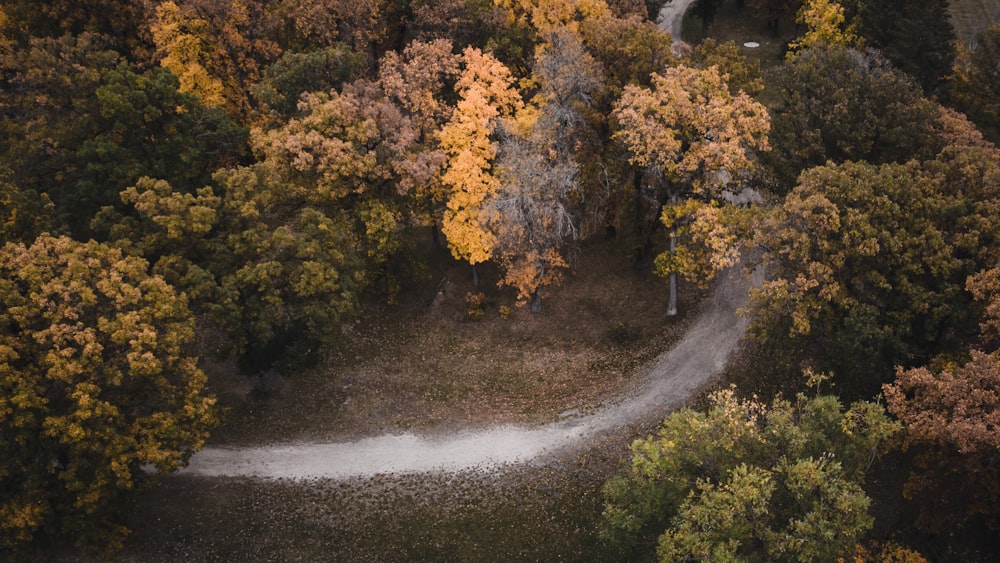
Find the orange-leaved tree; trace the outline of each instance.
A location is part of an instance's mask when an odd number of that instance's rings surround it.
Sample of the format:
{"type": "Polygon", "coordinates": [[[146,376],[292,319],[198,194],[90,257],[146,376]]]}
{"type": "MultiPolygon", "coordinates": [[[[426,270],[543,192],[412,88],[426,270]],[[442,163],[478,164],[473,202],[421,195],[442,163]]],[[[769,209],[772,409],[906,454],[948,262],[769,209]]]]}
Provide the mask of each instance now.
{"type": "Polygon", "coordinates": [[[632,163],[648,170],[661,185],[657,202],[663,207],[662,218],[670,233],[670,251],[657,258],[657,271],[670,279],[669,315],[676,315],[677,274],[693,277],[695,273],[713,272],[732,263],[732,259],[717,259],[715,267],[691,269],[677,259],[678,229],[693,216],[687,213],[682,216],[677,211],[685,210],[693,213],[699,208],[692,201],[705,205],[723,200],[725,191],[739,192],[754,169],[756,154],[769,148],[767,137],[770,127],[769,115],[764,107],[743,92],[731,93],[725,76],[714,66],[700,69],[683,66],[667,68],[663,74],[653,74],[651,88],[627,86],[613,113],[620,127],[615,134],[629,149],[632,163]]]}
{"type": "Polygon", "coordinates": [[[493,169],[498,147],[493,137],[502,119],[511,117],[524,104],[513,85],[513,77],[508,68],[491,55],[470,47],[465,49],[462,58],[464,67],[456,86],[460,99],[450,120],[439,131],[440,146],[447,152],[448,160],[442,179],[448,192],[442,227],[442,231],[455,258],[467,261],[473,266],[474,283],[478,282],[475,265],[490,259],[496,242],[486,224],[484,203],[487,197],[498,189],[499,183],[493,169]]]}

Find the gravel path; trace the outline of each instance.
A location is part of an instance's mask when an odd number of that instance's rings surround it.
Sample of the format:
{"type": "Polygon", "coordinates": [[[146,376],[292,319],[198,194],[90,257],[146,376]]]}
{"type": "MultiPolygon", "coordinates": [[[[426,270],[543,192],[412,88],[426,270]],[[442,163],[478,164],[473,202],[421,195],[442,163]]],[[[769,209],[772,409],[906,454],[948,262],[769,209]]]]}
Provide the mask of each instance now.
{"type": "Polygon", "coordinates": [[[675,45],[681,41],[681,32],[683,16],[694,0],[673,0],[662,7],[658,20],[659,26],[671,33],[675,45]]]}
{"type": "Polygon", "coordinates": [[[435,472],[490,471],[510,464],[543,463],[553,456],[579,451],[600,434],[619,431],[635,424],[655,421],[681,406],[697,389],[719,375],[745,331],[746,321],[735,316],[735,310],[745,303],[750,282],[733,270],[721,277],[700,314],[678,344],[659,358],[636,394],[616,404],[609,404],[591,414],[535,427],[505,426],[464,430],[446,435],[387,435],[340,443],[294,443],[246,448],[208,447],[195,455],[181,474],[203,476],[222,476],[301,480],[316,479],[345,479],[383,474],[406,474],[435,472]]]}

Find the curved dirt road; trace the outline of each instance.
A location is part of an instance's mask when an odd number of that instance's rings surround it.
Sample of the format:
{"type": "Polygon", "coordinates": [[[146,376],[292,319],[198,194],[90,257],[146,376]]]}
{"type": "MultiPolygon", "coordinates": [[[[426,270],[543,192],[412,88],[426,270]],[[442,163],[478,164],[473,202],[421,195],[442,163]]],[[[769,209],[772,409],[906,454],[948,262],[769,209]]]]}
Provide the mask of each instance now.
{"type": "Polygon", "coordinates": [[[662,7],[658,19],[658,25],[663,29],[670,32],[675,45],[681,41],[681,34],[683,15],[694,0],[672,0],[662,7]]]}
{"type": "Polygon", "coordinates": [[[750,282],[733,270],[721,276],[703,309],[681,341],[657,360],[637,394],[619,403],[607,405],[593,414],[535,427],[506,426],[468,430],[441,436],[420,436],[413,434],[386,435],[343,443],[295,443],[248,448],[207,447],[192,458],[189,466],[179,472],[186,475],[248,477],[271,479],[344,479],[385,474],[406,474],[432,472],[488,471],[510,464],[543,462],[552,456],[581,450],[597,436],[638,423],[657,420],[679,407],[701,386],[719,375],[731,353],[735,350],[746,328],[746,321],[736,317],[735,310],[745,303],[750,282]]]}

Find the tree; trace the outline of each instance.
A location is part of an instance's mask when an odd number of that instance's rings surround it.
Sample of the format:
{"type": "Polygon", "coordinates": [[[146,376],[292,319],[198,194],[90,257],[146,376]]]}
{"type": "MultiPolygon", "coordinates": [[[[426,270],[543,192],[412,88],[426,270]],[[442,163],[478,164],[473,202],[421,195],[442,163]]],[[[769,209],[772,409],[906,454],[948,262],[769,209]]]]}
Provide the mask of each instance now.
{"type": "Polygon", "coordinates": [[[1000,84],[1000,36],[1000,24],[996,24],[977,34],[975,47],[971,49],[959,45],[949,87],[949,98],[956,107],[973,119],[987,137],[995,143],[1000,143],[1000,84]]]}
{"type": "Polygon", "coordinates": [[[522,101],[513,86],[513,78],[508,69],[493,57],[473,48],[467,48],[463,53],[464,68],[456,85],[460,100],[451,118],[439,132],[439,141],[449,158],[442,179],[448,191],[442,226],[442,231],[455,258],[467,261],[473,266],[474,285],[478,283],[475,265],[491,258],[496,239],[486,228],[483,204],[487,197],[498,189],[498,182],[492,170],[497,153],[497,144],[490,138],[496,131],[501,119],[511,116],[522,106],[522,101]]]}
{"type": "Polygon", "coordinates": [[[580,34],[592,56],[600,63],[605,85],[603,89],[608,100],[607,106],[617,99],[626,85],[631,84],[650,86],[652,74],[674,64],[677,60],[672,51],[672,39],[669,33],[650,21],[645,21],[635,17],[626,19],[609,17],[601,19],[589,19],[580,23],[580,34]]]}
{"type": "Polygon", "coordinates": [[[780,98],[771,111],[773,125],[770,137],[773,150],[763,157],[772,175],[772,190],[782,195],[792,188],[801,171],[829,162],[864,161],[876,164],[895,162],[902,163],[912,159],[929,160],[942,148],[934,129],[937,119],[938,108],[923,96],[919,89],[908,77],[891,69],[886,60],[871,52],[864,52],[840,46],[823,46],[801,51],[772,74],[769,83],[780,98]]]}
{"type": "Polygon", "coordinates": [[[453,54],[451,40],[440,39],[430,42],[413,41],[401,53],[389,52],[380,60],[379,83],[390,99],[394,102],[411,118],[419,132],[419,143],[435,142],[434,133],[450,119],[453,108],[448,102],[448,91],[454,91],[454,85],[459,73],[460,57],[453,54]]]}
{"type": "Polygon", "coordinates": [[[732,94],[736,95],[742,91],[755,98],[764,91],[765,87],[759,61],[750,61],[744,51],[734,41],[728,41],[720,44],[712,38],[708,38],[695,47],[690,56],[691,63],[698,68],[708,68],[714,66],[718,68],[720,73],[727,76],[727,83],[732,94]]]}
{"type": "Polygon", "coordinates": [[[130,495],[144,484],[185,464],[191,453],[201,447],[214,420],[213,399],[205,393],[206,378],[186,349],[194,334],[194,322],[184,299],[159,277],[147,274],[147,262],[97,242],[79,243],[64,237],[41,236],[30,246],[8,243],[0,252],[0,444],[0,529],[7,546],[19,546],[31,541],[74,541],[80,546],[111,551],[120,546],[126,532],[120,519],[130,495]]]}
{"type": "Polygon", "coordinates": [[[967,280],[966,288],[976,300],[983,303],[983,311],[980,324],[981,334],[980,338],[983,343],[994,344],[1000,343],[1000,267],[995,267],[976,273],[967,280]]]}
{"type": "Polygon", "coordinates": [[[546,157],[546,152],[538,144],[514,137],[503,139],[496,164],[499,187],[486,199],[486,224],[496,239],[495,251],[505,272],[499,283],[517,288],[519,302],[530,300],[532,312],[541,312],[541,288],[556,284],[560,279],[560,269],[569,266],[559,250],[566,238],[576,238],[576,229],[567,207],[567,200],[576,187],[577,168],[571,161],[558,156],[546,157]]]}
{"type": "Polygon", "coordinates": [[[216,311],[224,299],[215,276],[211,271],[214,259],[225,252],[219,248],[220,242],[216,237],[222,200],[207,185],[193,193],[176,191],[167,181],[144,177],[120,193],[121,201],[131,209],[121,212],[113,207],[104,207],[95,220],[95,230],[104,233],[109,242],[131,254],[141,256],[152,264],[152,272],[164,278],[170,285],[186,294],[192,311],[201,316],[216,311]]]}
{"type": "Polygon", "coordinates": [[[10,29],[17,29],[16,36],[10,38],[25,42],[29,37],[40,38],[54,38],[66,35],[75,36],[85,33],[107,37],[110,47],[133,62],[139,63],[148,60],[150,49],[148,33],[148,21],[151,15],[148,0],[51,0],[44,2],[29,0],[6,0],[4,9],[11,22],[10,29]]]}
{"type": "Polygon", "coordinates": [[[605,0],[494,0],[495,4],[507,10],[508,18],[525,22],[531,25],[538,34],[544,35],[550,33],[558,28],[567,27],[576,32],[579,22],[591,19],[602,19],[611,16],[611,12],[605,0]]]}
{"type": "Polygon", "coordinates": [[[850,551],[873,522],[867,511],[869,500],[861,487],[866,471],[900,428],[877,403],[858,402],[845,409],[836,397],[821,394],[809,399],[800,394],[792,402],[778,397],[769,406],[755,399],[739,399],[732,387],[710,394],[708,410],[698,411],[686,408],[667,417],[657,434],[631,444],[632,458],[624,473],[612,478],[604,487],[606,521],[620,538],[640,542],[652,535],[659,535],[659,555],[661,561],[692,560],[830,561],[850,551]]]}
{"type": "Polygon", "coordinates": [[[805,25],[807,30],[799,39],[789,45],[789,56],[793,56],[795,51],[809,48],[815,45],[836,45],[849,47],[858,45],[859,39],[855,33],[855,22],[848,23],[845,16],[844,7],[834,0],[805,0],[796,17],[796,22],[805,25]]]}
{"type": "MultiPolygon", "coordinates": [[[[620,128],[615,134],[630,150],[632,163],[650,170],[665,187],[657,202],[660,207],[681,205],[687,197],[709,201],[721,199],[723,190],[740,191],[755,165],[756,154],[769,149],[767,138],[770,122],[766,109],[743,92],[734,95],[730,92],[724,76],[714,67],[702,70],[679,65],[653,77],[653,89],[627,86],[614,112],[620,128]]],[[[670,279],[670,302],[667,315],[676,315],[677,270],[667,272],[670,279]]],[[[677,233],[675,228],[670,233],[670,253],[676,251],[677,233]]]]}
{"type": "Polygon", "coordinates": [[[274,8],[275,13],[286,22],[284,26],[288,31],[283,43],[293,49],[300,50],[331,46],[341,43],[349,46],[357,52],[366,54],[373,63],[391,41],[392,22],[401,21],[403,17],[393,11],[406,4],[383,0],[281,0],[274,8]]]}
{"type": "Polygon", "coordinates": [[[249,94],[252,85],[260,82],[262,70],[279,55],[279,46],[271,39],[272,31],[277,25],[266,0],[181,0],[180,5],[170,0],[156,7],[156,19],[150,27],[161,65],[169,69],[181,80],[181,91],[197,94],[207,106],[224,107],[233,118],[244,122],[254,109],[254,100],[249,94]]]}
{"type": "Polygon", "coordinates": [[[859,32],[871,47],[878,50],[897,67],[915,78],[927,93],[934,93],[940,88],[945,77],[949,74],[954,63],[956,36],[948,11],[948,3],[937,0],[853,0],[858,4],[859,32]]]}
{"type": "Polygon", "coordinates": [[[274,122],[278,122],[295,114],[301,95],[307,92],[327,92],[333,89],[341,89],[343,85],[362,77],[367,70],[367,60],[364,55],[355,52],[345,45],[341,44],[306,52],[285,51],[273,64],[264,69],[260,82],[251,86],[251,93],[261,110],[274,122]]]}
{"type": "Polygon", "coordinates": [[[533,77],[539,87],[531,105],[522,110],[518,125],[521,132],[503,130],[496,165],[499,188],[486,198],[487,226],[496,238],[496,252],[505,271],[500,283],[516,287],[521,301],[530,299],[532,312],[541,311],[541,288],[560,281],[559,269],[568,267],[560,248],[567,238],[577,238],[577,229],[569,209],[571,199],[578,190],[578,167],[573,157],[582,144],[581,130],[585,127],[584,113],[592,100],[592,94],[600,85],[600,70],[576,33],[561,27],[548,35],[547,41],[537,49],[533,77]]]}
{"type": "Polygon", "coordinates": [[[357,313],[360,294],[367,284],[364,256],[350,216],[341,208],[305,201],[300,187],[282,177],[271,162],[263,162],[252,166],[219,171],[216,178],[224,190],[218,228],[225,250],[208,265],[221,287],[221,300],[209,311],[226,329],[232,348],[246,373],[256,374],[275,368],[286,371],[308,365],[316,356],[319,346],[328,342],[339,324],[357,313]]]}
{"type": "Polygon", "coordinates": [[[54,39],[37,39],[1,58],[0,103],[10,111],[0,124],[0,157],[13,173],[12,180],[19,188],[49,195],[59,217],[76,236],[89,237],[89,222],[102,206],[121,204],[118,193],[146,174],[168,180],[177,190],[193,190],[206,184],[214,168],[231,163],[243,152],[246,132],[233,124],[222,111],[204,107],[195,97],[179,92],[177,79],[166,69],[156,68],[140,73],[106,48],[101,37],[85,34],[54,39]]]}
{"type": "Polygon", "coordinates": [[[409,115],[393,102],[378,83],[362,79],[327,93],[303,93],[298,115],[277,127],[253,129],[251,144],[258,162],[248,166],[222,170],[215,175],[222,199],[216,232],[222,243],[209,268],[220,282],[225,299],[220,305],[221,316],[235,338],[235,348],[249,371],[264,371],[276,363],[284,369],[311,361],[322,344],[329,341],[342,321],[357,313],[361,291],[376,290],[391,303],[399,292],[401,280],[419,268],[410,247],[413,243],[412,229],[426,224],[426,204],[422,200],[438,182],[445,153],[420,144],[420,133],[409,115]]]}
{"type": "Polygon", "coordinates": [[[40,194],[31,190],[23,190],[14,185],[10,178],[12,174],[6,169],[0,166],[0,245],[9,242],[24,242],[32,240],[39,234],[55,227],[54,206],[49,198],[44,194],[40,194]]]}
{"type": "Polygon", "coordinates": [[[991,231],[994,195],[1000,184],[983,171],[979,148],[952,149],[968,159],[952,156],[925,164],[881,165],[862,163],[831,164],[803,172],[798,185],[769,219],[757,223],[756,245],[764,249],[763,260],[773,267],[772,279],[751,292],[752,331],[773,343],[787,344],[823,370],[834,370],[851,391],[867,394],[894,365],[919,366],[937,354],[960,350],[973,332],[974,308],[964,288],[966,277],[984,267],[998,249],[991,231]]]}
{"type": "Polygon", "coordinates": [[[689,9],[694,15],[698,17],[701,22],[701,38],[704,39],[708,37],[708,31],[716,16],[722,0],[695,0],[689,9]]]}
{"type": "Polygon", "coordinates": [[[895,381],[883,387],[889,410],[904,424],[904,447],[915,452],[915,463],[903,492],[908,498],[916,500],[921,508],[917,526],[928,532],[938,532],[956,527],[974,517],[981,517],[994,530],[1000,529],[1000,469],[996,462],[1000,447],[1000,366],[995,356],[973,352],[969,361],[963,365],[934,370],[924,367],[907,370],[897,369],[895,381]]]}

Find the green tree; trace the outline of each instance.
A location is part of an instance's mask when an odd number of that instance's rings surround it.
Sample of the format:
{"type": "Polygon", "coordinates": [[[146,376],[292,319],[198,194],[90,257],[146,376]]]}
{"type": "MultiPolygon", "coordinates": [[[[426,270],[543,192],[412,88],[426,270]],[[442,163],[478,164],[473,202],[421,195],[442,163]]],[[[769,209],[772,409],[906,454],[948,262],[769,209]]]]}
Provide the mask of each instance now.
{"type": "Polygon", "coordinates": [[[852,392],[869,393],[895,365],[922,365],[938,353],[959,351],[974,333],[975,311],[965,287],[966,278],[994,261],[998,247],[993,231],[997,182],[997,156],[986,147],[953,145],[936,160],[925,163],[874,165],[861,162],[812,168],[801,175],[799,184],[769,218],[758,222],[755,244],[764,249],[763,260],[773,267],[772,279],[752,291],[750,311],[754,318],[753,331],[776,345],[786,344],[824,369],[833,369],[852,392]]]}
{"type": "Polygon", "coordinates": [[[192,190],[207,183],[214,168],[233,162],[244,150],[246,132],[232,124],[221,111],[206,108],[194,97],[178,92],[178,80],[165,69],[154,68],[140,74],[107,48],[102,37],[85,34],[75,37],[32,40],[27,46],[0,56],[1,104],[10,111],[0,124],[0,158],[13,172],[12,181],[21,189],[47,194],[55,204],[58,217],[78,236],[88,236],[90,220],[101,207],[120,204],[118,193],[146,174],[168,180],[177,190],[192,190]]]}
{"type": "Polygon", "coordinates": [[[301,187],[283,178],[271,163],[263,162],[252,166],[220,171],[215,178],[224,190],[217,236],[221,237],[222,250],[207,266],[221,287],[221,300],[210,307],[213,316],[225,327],[233,349],[246,373],[259,373],[275,367],[285,371],[307,365],[315,358],[320,345],[327,342],[341,322],[357,312],[360,293],[366,286],[365,262],[352,220],[344,210],[306,201],[301,187]]]}
{"type": "Polygon", "coordinates": [[[0,438],[0,526],[5,545],[19,547],[31,541],[75,541],[79,546],[112,551],[120,546],[126,532],[121,519],[130,496],[143,485],[185,464],[191,453],[201,447],[214,420],[213,399],[205,393],[206,378],[186,349],[194,334],[194,322],[184,299],[159,277],[148,274],[145,260],[124,255],[120,250],[95,242],[83,243],[42,234],[32,245],[8,244],[0,251],[0,438]]]}
{"type": "Polygon", "coordinates": [[[18,31],[10,38],[25,42],[29,37],[40,38],[53,38],[66,35],[97,34],[106,37],[110,47],[136,63],[148,61],[151,52],[147,26],[150,15],[148,0],[50,0],[43,2],[32,0],[5,0],[4,9],[11,22],[10,28],[18,31]]]}
{"type": "Polygon", "coordinates": [[[755,399],[739,399],[732,388],[710,394],[708,410],[683,409],[667,417],[657,434],[631,444],[632,458],[624,473],[613,478],[604,486],[606,521],[619,538],[639,543],[658,534],[660,560],[830,561],[848,553],[873,523],[867,512],[870,500],[861,488],[866,471],[899,430],[900,424],[890,420],[879,403],[856,402],[847,409],[833,395],[797,396],[792,402],[778,397],[769,406],[755,399]]]}
{"type": "Polygon", "coordinates": [[[937,106],[924,98],[918,87],[908,77],[892,69],[884,59],[875,54],[838,46],[824,46],[801,51],[768,76],[768,84],[781,100],[771,108],[772,126],[770,137],[773,150],[763,158],[772,176],[772,190],[782,195],[793,187],[799,174],[804,170],[828,162],[865,161],[877,164],[895,162],[902,163],[915,158],[922,160],[933,158],[941,148],[934,129],[937,117],[937,106]]]}
{"type": "Polygon", "coordinates": [[[1000,70],[1000,24],[996,24],[977,34],[975,47],[969,49],[959,44],[954,67],[950,80],[948,96],[952,103],[971,118],[992,142],[1000,144],[1000,70]]]}
{"type": "Polygon", "coordinates": [[[51,230],[55,227],[54,207],[50,199],[44,194],[40,194],[32,190],[24,190],[17,187],[9,178],[13,175],[6,169],[0,166],[0,245],[9,242],[25,242],[33,240],[38,234],[51,230]]]}
{"type": "Polygon", "coordinates": [[[362,76],[367,69],[367,61],[364,55],[356,53],[344,45],[336,45],[312,51],[302,52],[287,51],[263,71],[260,82],[251,86],[251,93],[262,111],[274,121],[294,115],[301,95],[307,92],[327,92],[333,89],[340,89],[343,84],[351,82],[362,76]]]}
{"type": "Polygon", "coordinates": [[[928,93],[934,93],[940,88],[944,79],[950,72],[954,63],[956,36],[948,11],[948,3],[937,0],[850,0],[858,5],[857,12],[859,20],[858,33],[867,39],[868,46],[878,50],[896,66],[916,79],[928,93]]]}

